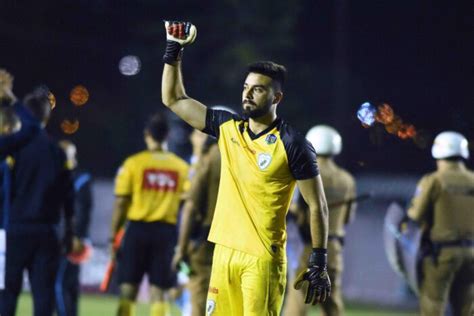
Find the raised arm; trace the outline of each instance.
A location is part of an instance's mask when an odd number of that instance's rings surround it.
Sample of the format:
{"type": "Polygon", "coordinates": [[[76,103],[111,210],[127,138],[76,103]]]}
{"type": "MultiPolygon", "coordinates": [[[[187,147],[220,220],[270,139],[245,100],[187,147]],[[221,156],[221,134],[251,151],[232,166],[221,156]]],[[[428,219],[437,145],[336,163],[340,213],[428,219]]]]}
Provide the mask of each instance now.
{"type": "Polygon", "coordinates": [[[193,127],[199,130],[203,130],[205,126],[206,114],[206,106],[196,100],[191,98],[186,95],[183,83],[181,71],[181,62],[177,61],[174,65],[164,64],[162,80],[162,102],[171,110],[193,127]]]}
{"type": "MultiPolygon", "coordinates": [[[[21,122],[21,128],[20,130],[10,134],[4,134],[0,133],[0,156],[6,155],[10,154],[25,145],[39,132],[41,128],[40,124],[31,114],[24,106],[17,102],[14,106],[13,109],[21,122]]],[[[0,113],[0,117],[4,115],[4,113],[0,113]]],[[[4,112],[6,110],[0,110],[4,112]]]]}
{"type": "Polygon", "coordinates": [[[166,106],[194,128],[201,130],[205,129],[206,113],[206,106],[199,102],[187,96],[184,87],[181,70],[181,57],[184,46],[191,44],[195,39],[197,32],[196,27],[188,22],[173,22],[165,21],[165,26],[167,34],[167,44],[165,53],[163,57],[164,65],[161,88],[162,96],[162,101],[166,106]]]}
{"type": "Polygon", "coordinates": [[[17,99],[12,91],[13,83],[13,76],[3,69],[0,69],[0,157],[10,154],[28,143],[30,139],[38,133],[40,129],[40,124],[26,108],[21,103],[17,102],[17,99]],[[21,125],[21,129],[18,131],[15,125],[21,125]],[[17,124],[18,118],[21,122],[21,124],[17,124]]]}

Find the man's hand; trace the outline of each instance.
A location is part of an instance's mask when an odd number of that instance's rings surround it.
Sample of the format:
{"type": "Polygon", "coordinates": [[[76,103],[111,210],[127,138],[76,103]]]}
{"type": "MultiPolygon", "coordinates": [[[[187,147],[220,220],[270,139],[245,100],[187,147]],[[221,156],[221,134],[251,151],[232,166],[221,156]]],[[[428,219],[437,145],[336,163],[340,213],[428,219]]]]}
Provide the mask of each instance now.
{"type": "Polygon", "coordinates": [[[72,253],[79,253],[83,251],[84,251],[85,246],[81,239],[75,236],[74,235],[72,242],[72,253]]]}
{"type": "Polygon", "coordinates": [[[331,285],[327,271],[327,255],[325,249],[314,249],[309,259],[308,268],[297,276],[294,286],[295,290],[300,290],[305,282],[308,282],[306,292],[305,303],[314,305],[321,302],[324,302],[329,295],[330,297],[331,285]]]}
{"type": "Polygon", "coordinates": [[[109,249],[109,253],[110,259],[108,260],[112,261],[115,261],[116,259],[117,250],[114,246],[114,243],[112,242],[110,242],[108,247],[109,249]]]}
{"type": "Polygon", "coordinates": [[[186,253],[183,251],[178,247],[177,248],[173,257],[171,265],[173,271],[175,272],[179,271],[183,262],[186,264],[187,264],[188,260],[186,253]]]}
{"type": "Polygon", "coordinates": [[[121,246],[125,233],[125,229],[126,228],[122,227],[115,233],[114,237],[109,240],[109,247],[110,261],[114,262],[117,258],[117,254],[121,246]]]}
{"type": "Polygon", "coordinates": [[[163,57],[163,61],[168,64],[173,65],[177,61],[181,59],[183,47],[192,43],[193,43],[197,35],[197,29],[192,23],[188,22],[168,21],[164,21],[167,36],[167,43],[165,53],[163,57]]]}

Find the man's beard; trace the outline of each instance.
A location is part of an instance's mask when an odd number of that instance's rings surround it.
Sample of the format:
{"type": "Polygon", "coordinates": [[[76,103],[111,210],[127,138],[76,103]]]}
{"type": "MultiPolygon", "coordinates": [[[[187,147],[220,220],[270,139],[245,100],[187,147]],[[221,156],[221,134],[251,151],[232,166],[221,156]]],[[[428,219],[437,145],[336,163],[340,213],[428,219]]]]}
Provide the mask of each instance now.
{"type": "Polygon", "coordinates": [[[243,107],[243,114],[245,117],[254,119],[259,118],[269,113],[271,105],[271,103],[267,104],[264,106],[260,108],[251,109],[244,106],[246,105],[244,102],[243,107]]]}

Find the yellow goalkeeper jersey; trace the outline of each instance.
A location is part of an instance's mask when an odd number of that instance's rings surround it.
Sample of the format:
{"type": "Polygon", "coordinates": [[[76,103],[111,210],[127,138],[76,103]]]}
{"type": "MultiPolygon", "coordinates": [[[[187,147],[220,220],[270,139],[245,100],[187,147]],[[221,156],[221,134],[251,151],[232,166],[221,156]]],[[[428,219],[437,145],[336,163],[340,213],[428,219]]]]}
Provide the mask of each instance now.
{"type": "Polygon", "coordinates": [[[270,258],[280,261],[286,261],[286,216],[297,180],[309,179],[319,174],[315,151],[309,142],[284,121],[278,119],[265,130],[256,135],[248,127],[248,121],[225,111],[207,109],[206,126],[203,131],[217,138],[221,156],[221,174],[218,198],[209,236],[209,241],[256,256],[270,258]]]}
{"type": "Polygon", "coordinates": [[[127,213],[127,219],[131,220],[148,222],[159,221],[176,224],[178,212],[181,196],[188,180],[188,175],[189,167],[187,163],[173,153],[162,151],[149,151],[147,150],[133,155],[126,160],[120,168],[115,179],[115,195],[122,196],[130,196],[132,200],[131,205],[127,213]]]}

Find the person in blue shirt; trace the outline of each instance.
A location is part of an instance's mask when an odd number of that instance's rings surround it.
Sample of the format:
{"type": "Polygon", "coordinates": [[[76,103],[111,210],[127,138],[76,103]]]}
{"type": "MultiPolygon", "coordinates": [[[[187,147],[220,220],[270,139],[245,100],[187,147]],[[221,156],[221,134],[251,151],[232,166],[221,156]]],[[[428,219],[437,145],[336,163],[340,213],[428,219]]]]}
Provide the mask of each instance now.
{"type": "MultiPolygon", "coordinates": [[[[24,270],[27,270],[32,292],[35,316],[48,316],[53,314],[54,306],[54,287],[61,251],[69,252],[72,244],[72,219],[74,211],[74,193],[71,173],[66,167],[66,158],[64,153],[55,141],[48,136],[44,129],[51,115],[50,92],[46,87],[39,87],[25,97],[23,101],[24,105],[12,98],[11,88],[9,93],[0,92],[0,96],[7,96],[14,104],[13,108],[23,124],[19,132],[0,137],[0,155],[10,155],[10,176],[9,191],[5,197],[10,202],[2,207],[0,217],[2,227],[6,232],[6,239],[5,286],[0,292],[0,316],[14,316],[18,297],[21,290],[24,270]],[[57,229],[63,210],[65,222],[64,243],[61,245],[57,229]]],[[[0,90],[4,91],[9,89],[2,85],[0,79],[0,90]]]]}
{"type": "Polygon", "coordinates": [[[74,184],[75,200],[74,230],[77,237],[73,238],[73,246],[74,252],[61,258],[55,287],[56,295],[57,310],[58,316],[74,316],[78,315],[78,303],[80,291],[80,264],[85,262],[90,256],[92,252],[92,247],[89,239],[89,227],[93,202],[92,195],[92,179],[90,173],[83,171],[78,168],[77,151],[75,144],[68,140],[63,140],[58,143],[67,156],[67,167],[71,170],[74,184]]]}

